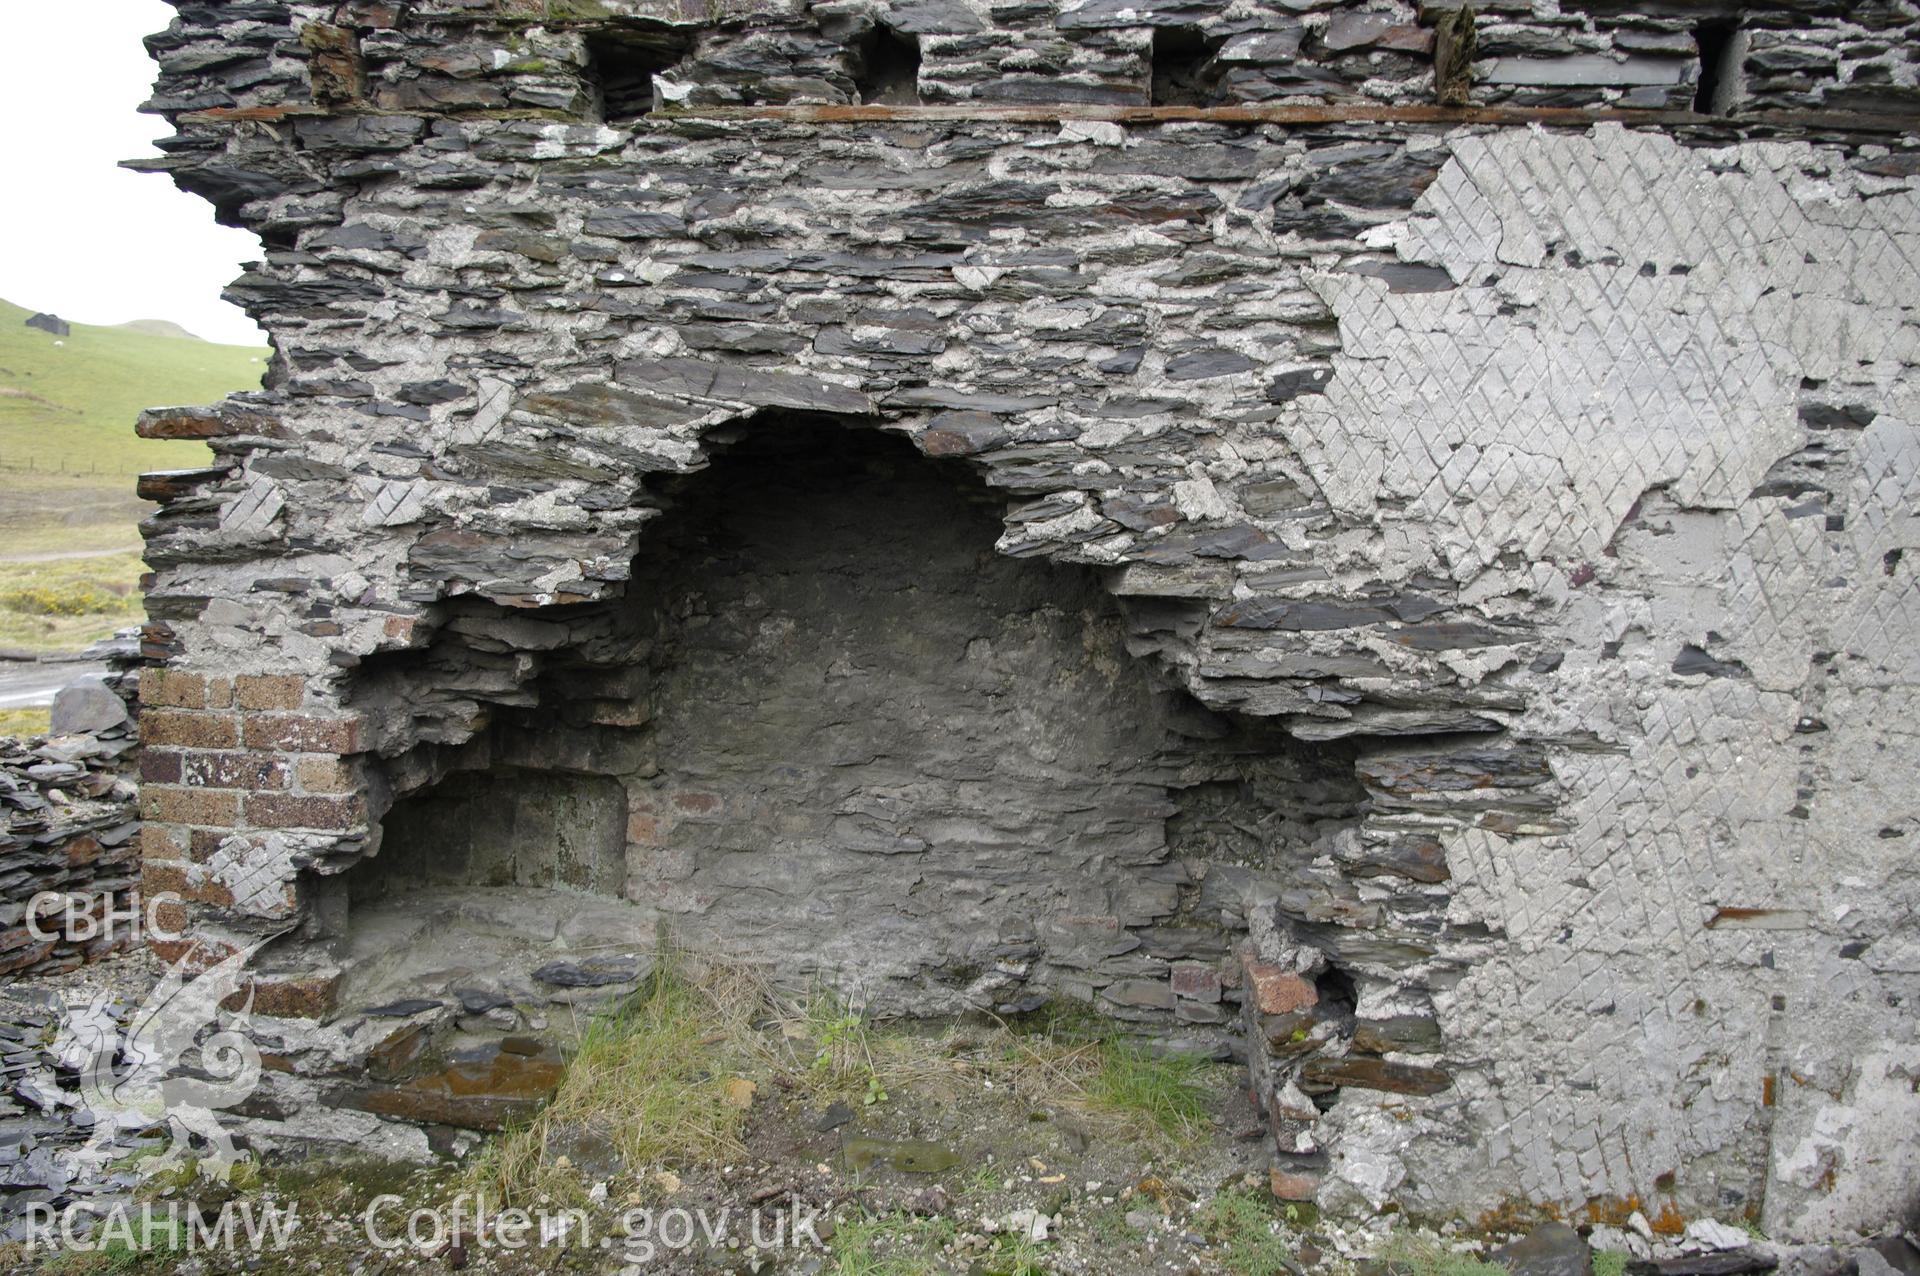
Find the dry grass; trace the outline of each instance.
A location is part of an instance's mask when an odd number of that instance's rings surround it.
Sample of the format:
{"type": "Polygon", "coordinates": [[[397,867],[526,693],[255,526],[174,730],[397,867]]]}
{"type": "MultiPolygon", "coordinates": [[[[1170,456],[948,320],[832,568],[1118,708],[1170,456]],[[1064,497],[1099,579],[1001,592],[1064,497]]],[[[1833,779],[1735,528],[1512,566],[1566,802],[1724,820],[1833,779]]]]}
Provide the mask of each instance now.
{"type": "Polygon", "coordinates": [[[511,1206],[544,1196],[561,1201],[578,1201],[586,1188],[560,1151],[571,1134],[585,1129],[610,1143],[626,1167],[715,1163],[740,1154],[745,1110],[727,1101],[727,1082],[765,1068],[767,1060],[753,1023],[766,1004],[763,986],[749,974],[723,970],[695,979],[667,960],[631,999],[586,1024],[560,1086],[551,1102],[526,1126],[502,1135],[474,1167],[475,1186],[511,1206]]]}
{"type": "Polygon", "coordinates": [[[46,708],[26,708],[22,709],[0,709],[0,737],[18,737],[23,738],[47,734],[50,729],[50,710],[46,708]]]}
{"type": "Polygon", "coordinates": [[[578,1204],[588,1189],[582,1173],[565,1158],[583,1130],[610,1146],[640,1187],[651,1169],[720,1164],[741,1157],[746,1108],[738,1103],[738,1083],[772,1084],[811,1106],[884,1104],[896,1093],[940,1102],[988,1089],[1013,1104],[1068,1112],[1101,1131],[1103,1138],[1171,1152],[1203,1135],[1210,1122],[1207,1062],[1151,1056],[1131,1045],[1049,1028],[1025,1033],[1003,1025],[951,1025],[937,1032],[910,1024],[878,1024],[829,994],[783,999],[755,972],[720,968],[696,974],[669,958],[634,997],[584,1025],[555,1098],[528,1125],[501,1135],[470,1172],[470,1186],[508,1205],[540,1198],[578,1204]]]}
{"type": "Polygon", "coordinates": [[[1188,1057],[1159,1057],[1130,1043],[1057,1024],[1026,1033],[998,1023],[988,1028],[952,1026],[936,1036],[915,1032],[911,1027],[867,1028],[866,1050],[880,1086],[940,1097],[989,1086],[1031,1107],[1061,1109],[1099,1128],[1107,1137],[1125,1139],[1169,1150],[1196,1140],[1207,1130],[1211,1120],[1207,1061],[1188,1057]]]}
{"type": "Polygon", "coordinates": [[[1455,1249],[1441,1237],[1421,1232],[1399,1231],[1394,1234],[1382,1254],[1388,1276],[1507,1276],[1505,1268],[1482,1259],[1473,1253],[1455,1249]]]}
{"type": "Polygon", "coordinates": [[[0,563],[0,646],[46,651],[78,650],[138,621],[144,612],[137,582],[145,566],[137,552],[35,563],[0,563]]]}

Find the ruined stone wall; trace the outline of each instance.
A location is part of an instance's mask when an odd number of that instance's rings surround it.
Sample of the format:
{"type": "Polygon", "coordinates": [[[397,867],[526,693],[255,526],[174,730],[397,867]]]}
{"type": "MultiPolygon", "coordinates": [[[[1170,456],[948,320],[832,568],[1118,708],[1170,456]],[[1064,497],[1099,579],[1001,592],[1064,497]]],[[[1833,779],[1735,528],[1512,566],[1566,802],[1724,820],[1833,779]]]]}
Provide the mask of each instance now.
{"type": "MultiPolygon", "coordinates": [[[[113,723],[104,736],[78,735],[0,740],[0,978],[13,979],[68,970],[129,944],[135,928],[124,920],[137,909],[140,872],[133,785],[119,775],[117,760],[133,746],[122,710],[122,723],[113,723]]],[[[99,692],[110,704],[113,696],[102,688],[99,692]]]]}
{"type": "MultiPolygon", "coordinates": [[[[1872,1229],[1915,1205],[1915,948],[1912,647],[1920,222],[1912,5],[1489,5],[1476,19],[1387,5],[756,6],[708,18],[620,3],[280,4],[180,4],[154,102],[179,128],[157,166],[263,237],[267,257],[232,287],[276,344],[268,388],[209,409],[149,413],[145,433],[210,441],[215,467],[146,481],[165,508],[149,522],[146,873],[191,896],[201,938],[240,945],[264,934],[262,1006],[352,1019],[352,879],[392,853],[389,810],[500,767],[627,778],[628,893],[722,951],[740,913],[672,903],[670,864],[788,908],[812,885],[718,869],[732,832],[650,819],[693,789],[699,704],[726,692],[709,634],[750,646],[781,607],[749,587],[702,633],[662,602],[687,597],[694,553],[672,526],[732,442],[808,421],[893,434],[996,494],[999,554],[1079,573],[1050,603],[1083,612],[1088,668],[1237,744],[1154,786],[1173,795],[1112,835],[1157,845],[1133,885],[1178,887],[1143,916],[1115,889],[1080,914],[1132,967],[1057,978],[1066,945],[1037,944],[1038,989],[1175,1019],[1182,1005],[1233,1009],[1276,1132],[1277,1186],[1336,1208],[1470,1214],[1506,1203],[1755,1217],[1780,1237],[1872,1229]]],[[[1141,755],[1120,735],[1068,733],[1078,782],[1141,755]]],[[[1012,665],[999,674],[1053,740],[1063,699],[1012,665]]],[[[1055,787],[988,770],[1026,825],[1055,787]]],[[[883,892],[951,870],[930,842],[883,892]]],[[[945,567],[914,583],[949,598],[967,575],[945,567]]]]}
{"type": "MultiPolygon", "coordinates": [[[[138,929],[132,918],[140,908],[140,830],[132,765],[136,761],[138,707],[130,635],[121,635],[114,641],[110,673],[80,678],[59,692],[52,709],[48,736],[0,738],[0,981],[58,974],[130,946],[138,929]]],[[[164,925],[165,902],[156,902],[155,919],[164,925]]]]}

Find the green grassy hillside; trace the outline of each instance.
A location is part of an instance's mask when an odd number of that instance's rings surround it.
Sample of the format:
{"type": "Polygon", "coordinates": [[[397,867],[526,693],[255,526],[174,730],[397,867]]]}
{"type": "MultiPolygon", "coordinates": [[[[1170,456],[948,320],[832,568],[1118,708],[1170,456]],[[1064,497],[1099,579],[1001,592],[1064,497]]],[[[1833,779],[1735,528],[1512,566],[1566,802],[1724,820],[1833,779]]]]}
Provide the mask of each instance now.
{"type": "Polygon", "coordinates": [[[134,477],[144,471],[204,465],[212,456],[200,442],[140,440],[134,433],[134,419],[144,407],[212,402],[260,383],[268,350],[203,343],[166,321],[140,321],[115,327],[74,324],[64,338],[24,325],[30,311],[0,300],[0,648],[74,649],[138,619],[138,522],[151,508],[134,497],[134,477]]]}
{"type": "Polygon", "coordinates": [[[133,433],[133,419],[145,406],[209,403],[237,390],[257,386],[266,364],[266,349],[221,345],[145,330],[147,322],[113,328],[75,324],[64,339],[24,325],[32,312],[0,300],[0,466],[9,481],[16,471],[131,477],[145,470],[203,465],[209,453],[198,443],[139,440],[133,433]]]}

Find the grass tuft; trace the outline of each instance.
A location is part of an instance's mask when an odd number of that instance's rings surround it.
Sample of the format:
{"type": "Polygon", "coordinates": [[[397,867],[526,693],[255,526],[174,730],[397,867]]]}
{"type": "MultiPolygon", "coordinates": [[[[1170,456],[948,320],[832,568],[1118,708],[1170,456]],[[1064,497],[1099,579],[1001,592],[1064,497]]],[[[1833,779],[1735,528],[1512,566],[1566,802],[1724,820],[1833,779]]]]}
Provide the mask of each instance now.
{"type": "Polygon", "coordinates": [[[472,1173],[475,1187],[509,1207],[544,1195],[561,1202],[583,1201],[587,1187],[559,1149],[564,1135],[584,1129],[606,1137],[629,1172],[651,1165],[712,1164],[740,1155],[745,1110],[726,1101],[726,1082],[758,1064],[751,1019],[764,1000],[745,975],[725,972],[696,982],[665,959],[646,985],[619,1006],[587,1023],[553,1100],[526,1125],[501,1135],[477,1162],[472,1173]]]}
{"type": "Polygon", "coordinates": [[[1248,1191],[1230,1191],[1214,1196],[1197,1215],[1198,1230],[1208,1240],[1219,1247],[1222,1266],[1236,1276],[1283,1276],[1297,1270],[1288,1240],[1277,1230],[1279,1221],[1270,1204],[1248,1191]]]}
{"type": "Polygon", "coordinates": [[[805,1004],[800,1015],[787,1021],[787,1036],[812,1043],[815,1052],[804,1077],[805,1088],[819,1101],[841,1100],[869,1105],[885,1101],[887,1095],[880,1078],[876,1052],[900,1054],[898,1050],[890,1052],[871,1022],[830,994],[818,993],[805,1004]]]}
{"type": "MultiPolygon", "coordinates": [[[[875,1023],[828,994],[795,1001],[780,998],[753,972],[718,970],[694,980],[667,959],[647,985],[625,1003],[585,1024],[554,1099],[525,1125],[496,1137],[468,1173],[468,1186],[505,1206],[545,1195],[552,1201],[577,1205],[589,1190],[588,1178],[610,1178],[608,1170],[581,1171],[571,1154],[584,1132],[618,1155],[618,1175],[645,1181],[647,1169],[719,1163],[741,1156],[745,1108],[725,1102],[733,1078],[777,1082],[779,1090],[813,1106],[885,1103],[890,1088],[938,1102],[984,1086],[1043,1116],[1049,1108],[1073,1113],[1110,1139],[1171,1151],[1205,1131],[1215,1090],[1206,1060],[1157,1057],[1131,1045],[1011,1031],[1004,1027],[952,1025],[941,1031],[875,1023]]],[[[1000,1187],[1001,1171],[978,1165],[965,1190],[987,1196],[1000,1187]]]]}
{"type": "Polygon", "coordinates": [[[1506,1268],[1486,1261],[1471,1253],[1456,1251],[1438,1237],[1401,1231],[1392,1238],[1382,1255],[1390,1276],[1510,1276],[1506,1268]]]}
{"type": "Polygon", "coordinates": [[[1615,1250],[1595,1250],[1592,1254],[1592,1262],[1593,1276],[1624,1276],[1630,1256],[1624,1252],[1615,1250]]]}
{"type": "Polygon", "coordinates": [[[991,1252],[971,1266],[970,1270],[979,1272],[983,1276],[1049,1276],[1044,1260],[1046,1242],[1037,1242],[1024,1235],[1003,1234],[995,1238],[991,1252]]]}
{"type": "Polygon", "coordinates": [[[138,1213],[128,1214],[126,1234],[109,1234],[98,1247],[90,1250],[72,1250],[55,1254],[38,1269],[42,1276],[110,1276],[117,1273],[170,1270],[178,1254],[186,1248],[186,1228],[179,1220],[160,1215],[148,1217],[138,1213]]]}
{"type": "Polygon", "coordinates": [[[1204,1079],[1209,1063],[1193,1057],[1151,1055],[1128,1042],[1101,1042],[1096,1055],[1097,1065],[1083,1084],[1088,1103],[1097,1111],[1143,1120],[1178,1141],[1193,1138],[1208,1125],[1208,1091],[1204,1079]]]}
{"type": "Polygon", "coordinates": [[[826,1276],[922,1276],[950,1270],[965,1270],[980,1276],[1049,1276],[1045,1261],[1047,1242],[1038,1242],[1023,1234],[1003,1233],[993,1236],[986,1251],[961,1268],[942,1260],[953,1248],[960,1235],[958,1224],[946,1217],[918,1217],[902,1213],[862,1214],[838,1222],[832,1243],[832,1265],[826,1269],[826,1276]]]}
{"type": "Polygon", "coordinates": [[[832,1266],[827,1269],[829,1276],[919,1276],[938,1269],[935,1265],[942,1252],[957,1237],[957,1226],[951,1219],[917,1217],[902,1213],[878,1215],[863,1214],[838,1222],[832,1241],[832,1266]]]}

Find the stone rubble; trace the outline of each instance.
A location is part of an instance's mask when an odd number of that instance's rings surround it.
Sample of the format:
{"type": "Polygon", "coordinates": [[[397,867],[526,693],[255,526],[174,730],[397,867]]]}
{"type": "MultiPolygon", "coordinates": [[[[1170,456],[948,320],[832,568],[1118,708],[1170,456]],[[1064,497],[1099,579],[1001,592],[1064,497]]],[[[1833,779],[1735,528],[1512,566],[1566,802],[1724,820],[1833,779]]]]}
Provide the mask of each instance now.
{"type": "MultiPolygon", "coordinates": [[[[119,718],[97,734],[61,734],[25,740],[0,736],[0,976],[15,978],[67,971],[132,942],[133,927],[106,923],[109,910],[124,919],[136,905],[140,876],[138,826],[134,784],[121,773],[137,739],[122,701],[102,685],[92,689],[119,709],[119,718]],[[43,908],[35,918],[27,914],[38,897],[43,908]]],[[[90,702],[89,721],[106,721],[101,704],[90,702]]]]}
{"type": "MultiPolygon", "coordinates": [[[[80,1095],[74,1059],[63,1058],[61,1036],[67,1010],[101,997],[111,1023],[123,1026],[154,984],[157,972],[147,954],[122,948],[93,963],[58,972],[44,969],[0,987],[0,1240],[23,1240],[32,1208],[44,1206],[56,1211],[77,1205],[100,1209],[129,1198],[138,1178],[132,1171],[82,1163],[72,1156],[93,1132],[80,1095]]],[[[128,1130],[115,1143],[120,1157],[153,1145],[150,1138],[128,1130]]],[[[122,1066],[125,1057],[116,1050],[112,1062],[122,1066]]]]}

